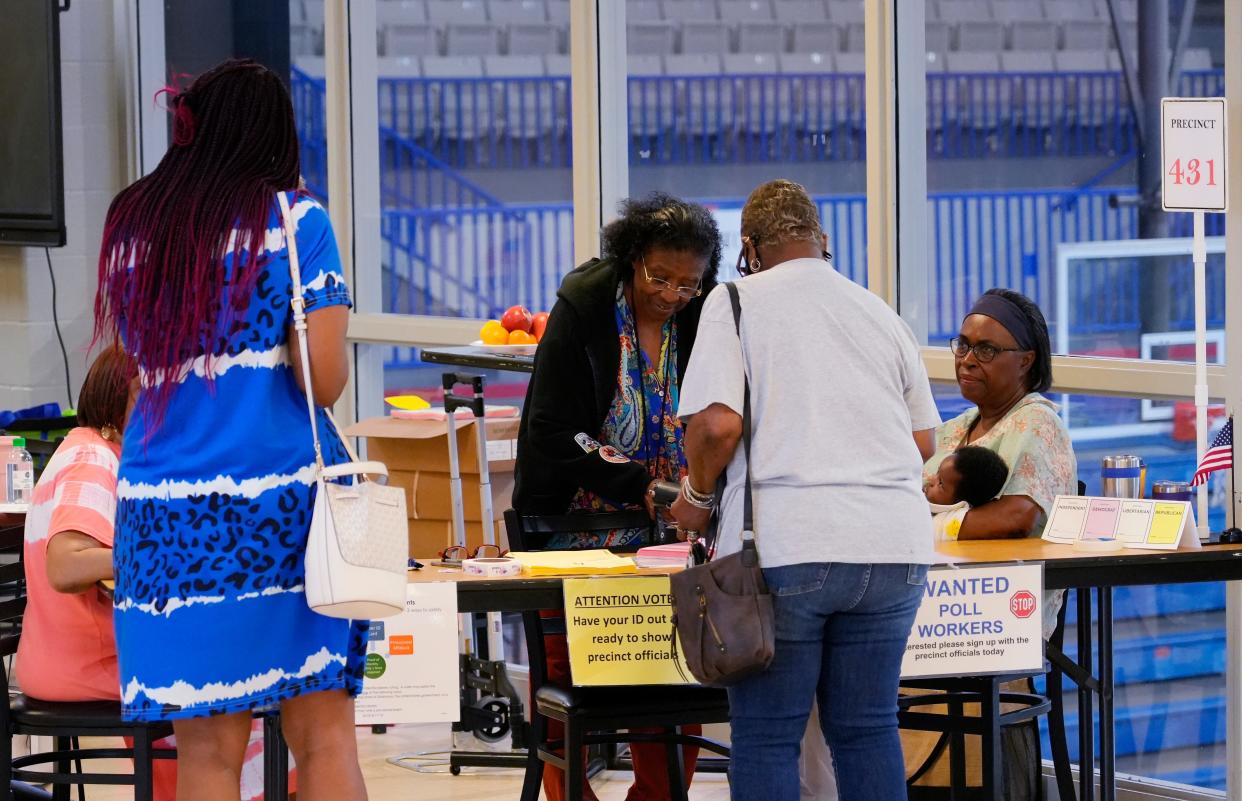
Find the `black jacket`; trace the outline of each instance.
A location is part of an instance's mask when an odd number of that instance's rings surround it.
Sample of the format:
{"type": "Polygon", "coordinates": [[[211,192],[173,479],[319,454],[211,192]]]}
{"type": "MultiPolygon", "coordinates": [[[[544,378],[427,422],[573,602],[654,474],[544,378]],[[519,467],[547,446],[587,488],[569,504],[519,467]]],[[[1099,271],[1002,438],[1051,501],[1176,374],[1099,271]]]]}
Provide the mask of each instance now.
{"type": "MultiPolygon", "coordinates": [[[[563,281],[536,354],[533,376],[529,384],[519,431],[513,506],[523,514],[564,514],[578,489],[584,488],[621,503],[641,503],[651,478],[643,464],[606,462],[597,452],[587,452],[575,439],[581,433],[597,441],[616,392],[621,349],[614,312],[619,273],[611,260],[592,259],[571,272],[563,281]]],[[[679,381],[683,378],[695,340],[702,304],[713,284],[705,279],[702,293],[677,314],[678,338],[677,369],[679,381]]]]}

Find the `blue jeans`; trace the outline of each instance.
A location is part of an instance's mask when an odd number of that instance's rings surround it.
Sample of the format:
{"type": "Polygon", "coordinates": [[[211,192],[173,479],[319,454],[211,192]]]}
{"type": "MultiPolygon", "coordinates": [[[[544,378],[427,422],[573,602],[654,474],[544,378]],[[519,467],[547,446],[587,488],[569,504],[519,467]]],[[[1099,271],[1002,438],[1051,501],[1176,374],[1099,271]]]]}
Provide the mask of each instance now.
{"type": "Polygon", "coordinates": [[[797,801],[799,797],[798,758],[813,698],[818,698],[822,731],[833,755],[840,801],[902,801],[906,800],[905,769],[896,717],[900,668],[908,636],[925,587],[927,565],[887,564],[807,563],[763,570],[774,603],[776,630],[775,654],[769,669],[729,689],[732,731],[730,780],[732,801],[797,801]]]}

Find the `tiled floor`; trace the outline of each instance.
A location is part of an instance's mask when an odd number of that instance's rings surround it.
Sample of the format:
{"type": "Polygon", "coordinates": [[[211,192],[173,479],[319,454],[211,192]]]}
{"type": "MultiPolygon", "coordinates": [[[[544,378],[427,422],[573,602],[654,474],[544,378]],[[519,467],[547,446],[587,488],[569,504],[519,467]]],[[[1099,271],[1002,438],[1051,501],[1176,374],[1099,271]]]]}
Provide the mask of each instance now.
{"type": "MultiPolygon", "coordinates": [[[[516,800],[520,791],[522,774],[516,770],[482,769],[464,769],[460,776],[451,776],[444,767],[429,768],[427,772],[415,772],[389,763],[388,758],[399,755],[447,748],[450,742],[448,728],[443,725],[395,726],[382,735],[373,734],[367,729],[358,729],[362,765],[371,801],[503,801],[516,800]]],[[[632,777],[628,772],[605,772],[592,779],[592,786],[601,801],[623,801],[632,777]]],[[[728,801],[728,789],[725,777],[719,774],[699,774],[690,793],[691,801],[728,801]]],[[[88,797],[93,801],[130,801],[133,791],[125,788],[99,787],[88,789],[88,797]]]]}

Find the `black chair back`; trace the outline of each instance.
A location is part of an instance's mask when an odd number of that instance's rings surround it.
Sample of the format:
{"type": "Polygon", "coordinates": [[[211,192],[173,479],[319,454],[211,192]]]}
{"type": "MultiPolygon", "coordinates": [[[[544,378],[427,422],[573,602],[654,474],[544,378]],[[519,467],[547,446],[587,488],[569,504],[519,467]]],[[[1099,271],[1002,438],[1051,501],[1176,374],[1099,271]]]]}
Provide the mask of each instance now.
{"type": "Polygon", "coordinates": [[[24,525],[0,527],[0,658],[16,654],[22,619],[26,605],[25,567],[22,557],[22,549],[24,537],[24,525]]]}
{"type": "Polygon", "coordinates": [[[657,542],[655,526],[645,510],[595,513],[577,513],[561,515],[524,515],[514,509],[508,509],[504,515],[510,549],[516,551],[534,551],[547,550],[548,541],[557,534],[589,534],[622,529],[640,529],[645,533],[638,540],[609,550],[620,553],[634,551],[657,542]]]}
{"type": "MultiPolygon", "coordinates": [[[[545,550],[549,539],[556,534],[594,533],[623,529],[645,529],[647,534],[642,541],[613,549],[618,552],[634,551],[655,541],[655,528],[645,510],[610,513],[583,513],[560,515],[524,515],[512,508],[503,513],[510,550],[516,551],[534,551],[545,550]]],[[[529,663],[529,679],[533,697],[535,690],[547,684],[545,634],[564,634],[564,619],[559,617],[545,618],[540,612],[523,612],[522,616],[529,663]]]]}

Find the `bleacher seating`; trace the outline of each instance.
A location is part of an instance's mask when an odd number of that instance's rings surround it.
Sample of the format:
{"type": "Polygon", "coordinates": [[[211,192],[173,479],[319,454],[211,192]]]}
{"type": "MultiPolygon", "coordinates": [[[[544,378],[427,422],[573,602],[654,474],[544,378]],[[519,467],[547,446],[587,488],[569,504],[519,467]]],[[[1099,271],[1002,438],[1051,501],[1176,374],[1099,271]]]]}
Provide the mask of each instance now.
{"type": "Polygon", "coordinates": [[[714,54],[718,56],[722,53],[729,52],[731,39],[728,27],[723,23],[714,20],[700,21],[692,21],[688,20],[681,23],[680,52],[684,54],[714,54]]]}
{"type": "Polygon", "coordinates": [[[679,106],[681,110],[680,131],[690,136],[704,138],[728,135],[736,124],[731,83],[721,78],[721,56],[715,53],[689,53],[665,56],[666,74],[673,76],[684,76],[674,84],[680,99],[679,106]]]}
{"type": "Polygon", "coordinates": [[[480,82],[460,79],[484,78],[482,57],[474,56],[429,56],[422,59],[422,71],[426,78],[443,79],[430,83],[433,124],[443,138],[454,141],[473,142],[490,134],[493,126],[497,121],[489,106],[485,85],[480,82]]]}
{"type": "Polygon", "coordinates": [[[484,23],[488,22],[487,8],[482,0],[427,0],[427,20],[434,25],[446,25],[452,23],[484,23]]]}
{"type": "Polygon", "coordinates": [[[1003,25],[994,21],[983,19],[959,21],[956,27],[956,50],[966,52],[998,52],[1004,49],[1005,39],[1003,25]]]}
{"type": "Polygon", "coordinates": [[[720,20],[727,22],[767,22],[773,19],[772,5],[766,0],[721,0],[719,7],[720,20]]]}
{"type": "Polygon", "coordinates": [[[1026,128],[1046,128],[1052,125],[1060,108],[1064,107],[1064,83],[1052,79],[1055,68],[1052,51],[1006,51],[1000,54],[1001,72],[1014,76],[1009,83],[1013,95],[1007,98],[1018,116],[1017,123],[1026,128]]]}
{"type": "Polygon", "coordinates": [[[426,6],[424,0],[377,0],[375,6],[377,27],[381,29],[388,25],[427,23],[426,6]]]}
{"type": "Polygon", "coordinates": [[[1061,25],[1061,38],[1062,48],[1066,50],[1106,50],[1113,47],[1113,38],[1110,24],[1102,20],[1081,20],[1074,22],[1066,22],[1061,25]]]}
{"type": "Polygon", "coordinates": [[[540,55],[559,52],[560,38],[557,26],[544,22],[514,22],[509,24],[506,36],[506,54],[511,55],[540,55]]]}
{"type": "MultiPolygon", "coordinates": [[[[663,163],[765,159],[810,160],[862,158],[864,112],[864,30],[857,0],[628,0],[629,125],[634,151],[663,163]]],[[[1128,153],[1136,141],[1119,51],[1113,46],[1112,22],[1098,0],[927,0],[927,112],[930,152],[956,158],[1057,153],[1072,155],[1128,153]]],[[[568,164],[570,60],[566,49],[569,6],[565,0],[376,0],[380,124],[427,148],[449,164],[519,165],[511,151],[532,152],[535,162],[568,164]]],[[[291,0],[290,13],[294,63],[306,76],[323,76],[322,0],[291,0]]],[[[1182,69],[1193,74],[1174,89],[1189,94],[1217,94],[1222,81],[1206,49],[1187,50],[1182,69]]],[[[1123,36],[1132,65],[1134,22],[1122,22],[1123,36]]],[[[1122,19],[1133,19],[1134,3],[1123,2],[1122,19]]]]}
{"type": "Polygon", "coordinates": [[[865,9],[863,5],[855,0],[828,0],[827,7],[829,20],[838,24],[862,24],[864,20],[865,9]]]}
{"type": "Polygon", "coordinates": [[[424,24],[389,24],[384,27],[381,36],[381,54],[385,56],[438,56],[441,52],[435,30],[424,24]]]}
{"type": "Polygon", "coordinates": [[[839,52],[842,48],[842,31],[837,25],[827,22],[809,22],[796,26],[793,30],[790,52],[804,53],[809,52],[823,52],[832,53],[839,52]]]}
{"type": "Polygon", "coordinates": [[[627,58],[628,70],[631,79],[628,83],[629,107],[639,109],[638,113],[629,116],[629,127],[631,135],[637,137],[656,137],[673,129],[675,118],[673,88],[670,83],[659,79],[663,77],[663,58],[659,55],[630,53],[627,58]]]}
{"type": "Polygon", "coordinates": [[[488,6],[488,10],[490,21],[495,24],[530,23],[542,23],[547,21],[546,8],[543,0],[491,0],[488,6]]]}
{"type": "Polygon", "coordinates": [[[948,23],[937,21],[927,21],[925,28],[925,40],[927,53],[943,53],[951,50],[952,31],[948,23]]]}
{"type": "Polygon", "coordinates": [[[750,135],[776,134],[780,126],[788,125],[792,104],[790,82],[776,80],[779,69],[778,58],[775,53],[763,53],[745,54],[724,54],[722,58],[722,68],[726,75],[734,76],[737,99],[735,109],[738,116],[738,129],[750,135]]]}
{"type": "Polygon", "coordinates": [[[738,27],[737,45],[734,51],[738,54],[759,53],[780,53],[786,50],[787,37],[783,26],[777,22],[756,20],[741,22],[738,27]]]}
{"type": "Polygon", "coordinates": [[[659,0],[626,0],[626,10],[627,20],[632,22],[639,21],[659,21],[663,19],[663,11],[659,0]]]}
{"type": "Polygon", "coordinates": [[[938,10],[938,20],[955,23],[970,21],[984,21],[992,19],[991,5],[985,0],[939,0],[938,3],[928,5],[929,16],[932,9],[938,10]]]}
{"type": "Polygon", "coordinates": [[[1033,2],[1029,0],[994,0],[992,6],[993,18],[1003,23],[1028,22],[1040,22],[1045,20],[1043,9],[1038,2],[1033,2]]]}
{"type": "Polygon", "coordinates": [[[1040,51],[1048,53],[1057,49],[1060,40],[1058,28],[1054,23],[1043,21],[1016,21],[1011,24],[1009,44],[1011,50],[1018,51],[1040,51]]]}
{"type": "Polygon", "coordinates": [[[377,72],[388,80],[380,85],[379,98],[379,118],[381,126],[393,128],[400,134],[420,141],[426,139],[432,132],[429,126],[430,87],[425,87],[423,91],[412,91],[406,81],[422,77],[421,61],[418,57],[404,56],[379,57],[377,64],[377,72]]]}
{"type": "Polygon", "coordinates": [[[663,19],[680,22],[714,20],[717,15],[717,6],[715,0],[663,0],[661,6],[663,15],[663,19]]]}
{"type": "Polygon", "coordinates": [[[816,0],[783,0],[774,4],[775,18],[779,21],[788,25],[797,25],[810,22],[821,22],[826,20],[825,7],[823,3],[816,0]]]}
{"type": "Polygon", "coordinates": [[[1044,0],[1043,8],[1045,18],[1051,21],[1061,23],[1085,21],[1098,19],[1097,9],[1093,3],[1082,0],[1044,0]]]}
{"type": "Polygon", "coordinates": [[[653,55],[660,56],[675,53],[676,30],[671,23],[660,20],[638,19],[627,23],[627,53],[634,55],[653,55]]]}
{"type": "Polygon", "coordinates": [[[556,123],[555,106],[556,98],[550,86],[539,79],[545,75],[544,60],[538,55],[493,55],[483,57],[483,71],[488,78],[505,79],[494,83],[494,106],[499,109],[502,121],[497,132],[515,139],[535,139],[552,132],[556,123]]]}
{"type": "MultiPolygon", "coordinates": [[[[661,56],[688,53],[862,52],[863,48],[863,5],[857,0],[626,0],[630,53],[661,56]]],[[[380,55],[529,55],[568,52],[569,0],[375,0],[380,55]],[[412,31],[415,26],[426,29],[421,35],[412,31]]],[[[1111,21],[1098,0],[925,0],[927,49],[929,53],[1116,49],[1111,21]]],[[[323,0],[290,0],[292,53],[304,55],[322,55],[323,0]]],[[[1123,1],[1120,5],[1123,42],[1132,49],[1137,42],[1136,3],[1123,1]]]]}

